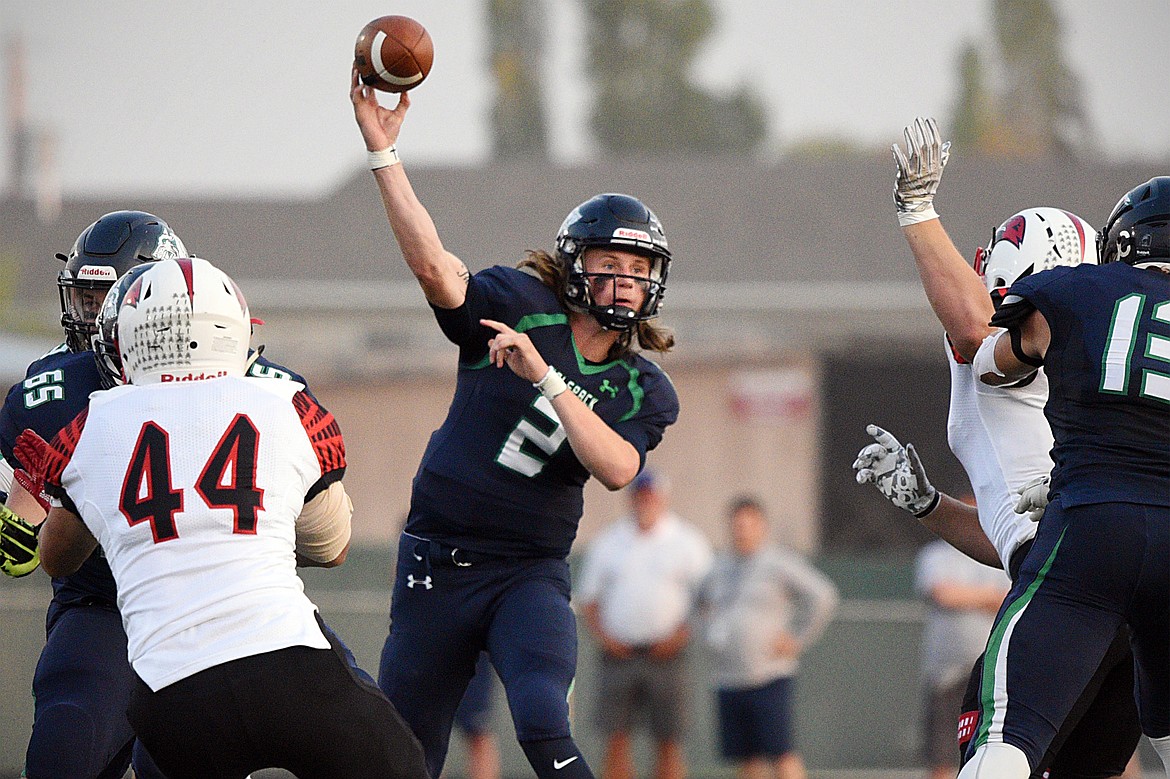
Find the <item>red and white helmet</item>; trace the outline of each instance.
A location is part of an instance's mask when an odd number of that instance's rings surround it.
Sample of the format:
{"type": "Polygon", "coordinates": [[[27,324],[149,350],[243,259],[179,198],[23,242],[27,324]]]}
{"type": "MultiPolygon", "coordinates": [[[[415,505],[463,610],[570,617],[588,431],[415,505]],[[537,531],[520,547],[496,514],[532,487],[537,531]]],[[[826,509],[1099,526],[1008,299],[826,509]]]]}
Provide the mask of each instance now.
{"type": "Polygon", "coordinates": [[[125,374],[133,385],[188,381],[244,375],[251,331],[251,321],[247,303],[240,289],[230,277],[207,261],[199,258],[178,258],[154,263],[134,281],[125,294],[117,318],[118,348],[125,374]]]}
{"type": "Polygon", "coordinates": [[[981,275],[989,292],[997,304],[1012,284],[1022,277],[1058,266],[1074,266],[1083,263],[1096,264],[1096,252],[1093,243],[1096,232],[1085,220],[1064,210],[1048,207],[1028,208],[1013,215],[998,227],[989,247],[977,249],[974,269],[981,275]]]}

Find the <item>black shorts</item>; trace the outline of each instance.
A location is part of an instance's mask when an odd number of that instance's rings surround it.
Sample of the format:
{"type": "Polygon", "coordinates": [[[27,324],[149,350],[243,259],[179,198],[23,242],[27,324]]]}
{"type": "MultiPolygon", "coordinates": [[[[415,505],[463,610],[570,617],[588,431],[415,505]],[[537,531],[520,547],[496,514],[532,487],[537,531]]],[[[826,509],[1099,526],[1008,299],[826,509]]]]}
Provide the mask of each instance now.
{"type": "Polygon", "coordinates": [[[139,679],[127,712],[135,732],[169,778],[240,777],[266,767],[284,768],[302,779],[348,776],[378,776],[399,779],[427,779],[421,746],[392,705],[377,688],[358,677],[346,663],[335,641],[333,650],[296,646],[235,660],[202,671],[155,692],[139,679]]]}

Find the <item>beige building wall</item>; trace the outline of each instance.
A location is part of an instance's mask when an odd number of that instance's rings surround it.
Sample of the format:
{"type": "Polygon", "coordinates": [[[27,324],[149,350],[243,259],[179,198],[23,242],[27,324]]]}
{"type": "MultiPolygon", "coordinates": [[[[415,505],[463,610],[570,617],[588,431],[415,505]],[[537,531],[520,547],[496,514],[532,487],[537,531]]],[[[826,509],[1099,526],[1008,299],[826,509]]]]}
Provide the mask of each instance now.
{"type": "MultiPolygon", "coordinates": [[[[798,356],[750,365],[679,364],[663,361],[680,395],[680,419],[667,432],[662,444],[650,455],[649,462],[671,479],[674,509],[703,528],[714,542],[724,542],[723,513],[730,498],[745,491],[762,497],[772,517],[775,537],[801,550],[812,551],[818,546],[819,433],[818,368],[812,357],[798,356]]],[[[354,543],[366,545],[393,544],[408,507],[410,483],[431,432],[443,421],[454,387],[454,369],[450,375],[365,383],[349,383],[314,387],[316,394],[339,420],[347,442],[349,467],[346,482],[354,501],[354,543]]],[[[588,542],[605,524],[627,509],[625,494],[609,492],[592,480],[588,486],[578,542],[588,542]]]]}

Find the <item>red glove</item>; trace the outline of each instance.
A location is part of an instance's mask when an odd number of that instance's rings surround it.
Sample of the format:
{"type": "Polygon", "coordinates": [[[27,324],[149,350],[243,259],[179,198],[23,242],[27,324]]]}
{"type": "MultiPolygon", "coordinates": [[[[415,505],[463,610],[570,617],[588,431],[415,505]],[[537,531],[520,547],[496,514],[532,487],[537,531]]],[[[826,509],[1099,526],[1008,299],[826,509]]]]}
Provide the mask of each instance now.
{"type": "Polygon", "coordinates": [[[45,475],[49,445],[41,436],[31,429],[25,429],[18,436],[14,450],[14,455],[25,467],[14,471],[14,480],[36,500],[47,513],[49,509],[49,497],[44,491],[45,475]]]}

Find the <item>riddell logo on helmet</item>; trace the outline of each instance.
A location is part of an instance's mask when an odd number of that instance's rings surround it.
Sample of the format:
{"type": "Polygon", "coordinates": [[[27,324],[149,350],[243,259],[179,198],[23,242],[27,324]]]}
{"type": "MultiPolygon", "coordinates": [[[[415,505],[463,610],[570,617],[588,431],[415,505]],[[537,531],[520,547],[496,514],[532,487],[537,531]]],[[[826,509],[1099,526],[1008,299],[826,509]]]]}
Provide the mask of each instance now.
{"type": "Polygon", "coordinates": [[[229,375],[226,370],[221,370],[211,374],[201,372],[198,374],[189,373],[185,375],[179,375],[163,373],[160,377],[161,383],[180,382],[197,381],[217,378],[229,375]]]}
{"type": "Polygon", "coordinates": [[[650,242],[651,238],[649,234],[643,231],[626,228],[618,228],[613,232],[613,237],[631,240],[637,240],[650,242]]]}
{"type": "Polygon", "coordinates": [[[77,279],[82,280],[112,281],[116,281],[117,277],[117,273],[114,268],[107,266],[95,266],[85,265],[80,268],[77,274],[77,279]]]}

